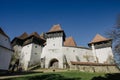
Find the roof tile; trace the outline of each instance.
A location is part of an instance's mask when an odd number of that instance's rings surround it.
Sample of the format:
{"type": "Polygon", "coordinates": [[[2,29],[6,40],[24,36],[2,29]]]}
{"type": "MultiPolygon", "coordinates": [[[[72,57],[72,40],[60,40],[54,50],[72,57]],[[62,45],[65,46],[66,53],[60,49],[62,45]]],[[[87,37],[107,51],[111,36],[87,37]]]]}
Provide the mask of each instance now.
{"type": "Polygon", "coordinates": [[[98,34],[97,34],[90,43],[94,43],[104,41],[111,40],[109,39],[108,39],[98,34]]]}
{"type": "Polygon", "coordinates": [[[58,25],[53,25],[53,27],[48,31],[50,32],[61,31],[62,31],[60,24],[56,24],[58,25]]]}
{"type": "Polygon", "coordinates": [[[74,47],[77,46],[76,43],[72,37],[68,37],[70,38],[66,38],[64,44],[64,46],[70,46],[74,47]]]}

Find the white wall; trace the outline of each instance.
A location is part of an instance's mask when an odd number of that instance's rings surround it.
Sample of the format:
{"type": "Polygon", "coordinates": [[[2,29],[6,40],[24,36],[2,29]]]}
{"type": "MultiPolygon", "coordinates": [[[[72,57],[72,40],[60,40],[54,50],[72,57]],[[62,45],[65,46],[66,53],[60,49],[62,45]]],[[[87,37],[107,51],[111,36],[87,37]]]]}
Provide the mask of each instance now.
{"type": "Polygon", "coordinates": [[[28,68],[28,64],[30,68],[31,65],[32,66],[37,65],[35,64],[40,64],[40,62],[41,56],[40,58],[42,51],[42,47],[39,45],[32,43],[30,44],[29,44],[23,47],[21,53],[21,57],[20,62],[24,65],[22,65],[26,71],[28,68]]]}
{"type": "Polygon", "coordinates": [[[22,63],[22,67],[23,66],[25,70],[27,70],[29,62],[30,62],[31,53],[32,49],[32,44],[29,44],[27,45],[22,48],[21,54],[20,63],[22,63]]]}
{"type": "Polygon", "coordinates": [[[18,45],[16,45],[13,47],[14,53],[14,55],[17,55],[16,58],[19,59],[21,54],[22,46],[18,45]]]}
{"type": "Polygon", "coordinates": [[[0,35],[0,45],[6,47],[6,48],[11,49],[11,47],[10,40],[5,36],[1,34],[0,35]]]}
{"type": "Polygon", "coordinates": [[[13,51],[12,52],[11,48],[12,50],[9,38],[1,34],[0,35],[0,69],[7,70],[8,70],[11,58],[13,51]],[[3,47],[2,48],[2,46],[3,46],[3,47]]]}
{"type": "Polygon", "coordinates": [[[96,55],[99,61],[99,63],[106,63],[107,59],[108,61],[109,56],[112,56],[113,58],[113,55],[111,47],[108,47],[104,48],[96,49],[96,55]]]}
{"type": "Polygon", "coordinates": [[[43,51],[41,57],[42,58],[46,57],[45,58],[45,68],[49,68],[49,64],[52,59],[57,59],[59,63],[59,68],[63,68],[63,56],[62,47],[56,48],[51,47],[47,46],[46,45],[43,49],[43,51]]]}
{"type": "Polygon", "coordinates": [[[61,37],[55,37],[53,38],[48,38],[47,41],[47,46],[50,47],[56,48],[63,45],[63,38],[61,37]]]}
{"type": "Polygon", "coordinates": [[[12,51],[5,48],[0,47],[0,69],[4,70],[8,70],[11,58],[13,52],[12,51]]]}
{"type": "Polygon", "coordinates": [[[66,57],[69,64],[70,64],[70,61],[74,61],[87,62],[87,58],[86,60],[85,56],[90,56],[88,57],[90,61],[91,62],[95,61],[93,60],[92,51],[93,50],[81,48],[77,47],[63,47],[63,52],[66,57]]]}
{"type": "Polygon", "coordinates": [[[48,68],[49,66],[50,61],[53,59],[57,59],[59,63],[58,66],[59,64],[59,68],[63,68],[63,52],[62,52],[63,38],[61,37],[55,37],[53,38],[47,38],[47,44],[43,49],[41,57],[42,58],[46,57],[45,58],[45,68],[48,68]]]}
{"type": "Polygon", "coordinates": [[[46,45],[43,49],[43,51],[41,57],[42,58],[46,57],[45,58],[45,68],[48,68],[49,66],[50,61],[55,58],[56,59],[59,61],[59,68],[63,68],[63,59],[64,57],[63,56],[65,55],[67,59],[68,64],[70,64],[70,61],[78,61],[78,57],[80,61],[83,62],[87,62],[87,59],[83,56],[91,56],[89,58],[90,62],[94,62],[93,58],[92,51],[91,49],[87,49],[74,47],[58,47],[60,48],[56,47],[50,47],[46,45]]]}
{"type": "Polygon", "coordinates": [[[32,65],[40,64],[40,59],[42,51],[42,47],[39,45],[32,43],[32,50],[31,54],[30,63],[32,65]]]}

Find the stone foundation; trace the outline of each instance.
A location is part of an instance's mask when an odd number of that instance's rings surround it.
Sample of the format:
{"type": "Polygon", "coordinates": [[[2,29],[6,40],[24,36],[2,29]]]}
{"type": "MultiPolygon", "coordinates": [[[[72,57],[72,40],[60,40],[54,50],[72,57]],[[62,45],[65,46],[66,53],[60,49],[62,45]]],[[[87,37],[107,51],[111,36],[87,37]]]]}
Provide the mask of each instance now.
{"type": "Polygon", "coordinates": [[[86,63],[88,64],[71,64],[70,69],[71,70],[77,70],[85,72],[95,72],[108,73],[116,73],[120,72],[119,68],[114,64],[100,64],[96,63],[92,64],[86,63]]]}

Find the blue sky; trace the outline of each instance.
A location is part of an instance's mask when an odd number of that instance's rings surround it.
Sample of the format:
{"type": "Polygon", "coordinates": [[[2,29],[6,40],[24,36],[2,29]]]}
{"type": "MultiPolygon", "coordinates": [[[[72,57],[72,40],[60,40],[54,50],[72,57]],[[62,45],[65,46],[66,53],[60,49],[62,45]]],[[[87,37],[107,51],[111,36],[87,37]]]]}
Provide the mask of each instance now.
{"type": "Polygon", "coordinates": [[[72,36],[75,40],[79,47],[80,46],[87,46],[87,43],[91,41],[94,36],[98,33],[104,36],[105,36],[105,32],[109,30],[114,26],[115,26],[115,22],[118,14],[120,14],[120,0],[0,0],[0,25],[4,30],[10,37],[12,39],[16,36],[18,36],[25,32],[29,33],[36,32],[40,33],[49,31],[50,28],[55,24],[60,24],[62,28],[65,32],[67,36],[67,37],[72,36]]]}

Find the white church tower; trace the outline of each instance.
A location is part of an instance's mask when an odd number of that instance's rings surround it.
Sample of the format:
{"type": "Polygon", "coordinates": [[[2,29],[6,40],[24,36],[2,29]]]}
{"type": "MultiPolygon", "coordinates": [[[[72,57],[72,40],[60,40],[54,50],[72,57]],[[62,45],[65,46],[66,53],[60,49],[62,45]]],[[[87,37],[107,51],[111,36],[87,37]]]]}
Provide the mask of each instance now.
{"type": "Polygon", "coordinates": [[[92,41],[88,44],[92,49],[93,54],[94,58],[94,60],[96,63],[100,63],[113,64],[114,62],[112,50],[112,40],[110,39],[108,39],[98,34],[97,34],[92,41]]]}
{"type": "Polygon", "coordinates": [[[43,40],[37,32],[33,32],[33,33],[29,35],[26,39],[23,44],[23,47],[21,53],[20,60],[21,58],[20,62],[24,69],[25,70],[26,70],[31,67],[37,65],[35,66],[40,65],[40,59],[42,51],[43,45],[45,41],[46,40],[43,40]]]}
{"type": "Polygon", "coordinates": [[[46,33],[46,45],[43,49],[42,55],[41,58],[41,65],[44,69],[44,67],[47,68],[63,68],[63,57],[62,48],[65,38],[65,34],[63,30],[61,28],[59,24],[58,25],[54,25],[50,30],[50,31],[46,33]]]}
{"type": "Polygon", "coordinates": [[[12,44],[14,51],[14,55],[17,57],[15,58],[19,60],[19,64],[24,70],[28,70],[28,68],[35,66],[40,65],[40,59],[42,51],[42,49],[44,45],[45,40],[41,38],[39,34],[36,32],[31,33],[33,34],[28,35],[27,33],[23,33],[21,36],[17,37],[16,37],[12,40],[12,44]]]}

